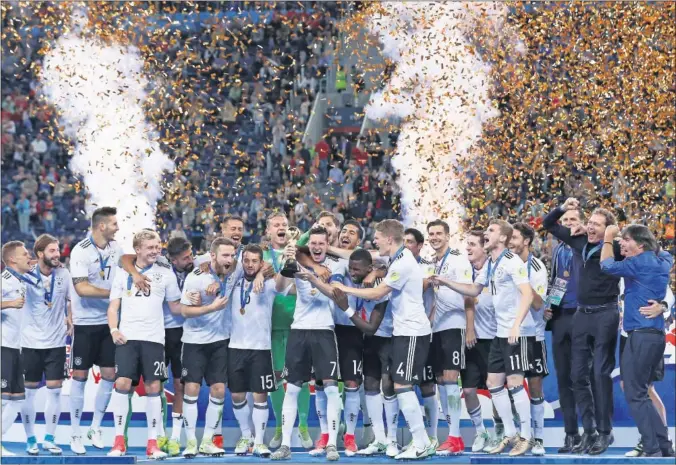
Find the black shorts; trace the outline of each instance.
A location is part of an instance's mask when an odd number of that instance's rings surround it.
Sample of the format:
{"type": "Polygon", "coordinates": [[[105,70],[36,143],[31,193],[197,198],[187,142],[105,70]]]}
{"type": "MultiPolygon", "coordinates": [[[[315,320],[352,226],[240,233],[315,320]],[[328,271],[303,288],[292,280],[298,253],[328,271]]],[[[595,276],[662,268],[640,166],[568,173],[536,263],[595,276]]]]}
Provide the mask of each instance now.
{"type": "Polygon", "coordinates": [[[433,363],[434,373],[438,376],[442,375],[444,370],[452,370],[459,371],[465,368],[465,330],[453,328],[434,333],[432,341],[431,352],[433,352],[433,363]]]}
{"type": "MultiPolygon", "coordinates": [[[[651,384],[657,382],[661,382],[664,378],[664,373],[665,369],[664,362],[664,358],[662,358],[657,366],[653,372],[653,376],[651,378],[651,384]]],[[[619,358],[620,367],[621,367],[624,348],[628,338],[627,336],[620,335],[619,358]]],[[[622,374],[620,371],[620,377],[622,380],[622,374]]]]}
{"type": "Polygon", "coordinates": [[[74,370],[88,370],[94,365],[101,367],[108,367],[113,368],[116,364],[116,347],[112,339],[108,325],[74,325],[74,333],[71,344],[71,368],[74,370]]]}
{"type": "Polygon", "coordinates": [[[530,369],[525,373],[526,378],[539,377],[543,378],[549,375],[547,360],[547,356],[546,341],[538,341],[534,340],[530,341],[529,354],[529,365],[530,369]]]}
{"type": "Polygon", "coordinates": [[[432,333],[430,345],[424,367],[422,375],[422,380],[421,384],[435,384],[436,382],[435,369],[434,371],[435,363],[435,353],[433,349],[434,347],[435,336],[432,333]]]}
{"type": "Polygon", "coordinates": [[[334,329],[337,342],[341,377],[341,381],[356,381],[361,383],[363,376],[363,364],[362,366],[363,354],[364,336],[360,329],[353,326],[341,325],[336,325],[334,329]]]}
{"type": "Polygon", "coordinates": [[[502,373],[508,375],[524,375],[529,368],[529,352],[536,337],[525,337],[521,336],[516,344],[512,345],[508,343],[508,338],[502,338],[498,337],[494,338],[491,344],[488,363],[488,373],[502,373]]]}
{"type": "Polygon", "coordinates": [[[431,340],[431,335],[426,335],[422,336],[392,336],[392,343],[390,373],[393,382],[402,385],[414,385],[421,384],[425,376],[425,363],[427,359],[430,348],[431,340]]]}
{"type": "Polygon", "coordinates": [[[42,380],[44,372],[45,379],[50,381],[63,380],[68,377],[68,366],[66,360],[66,346],[63,347],[44,349],[22,348],[21,352],[26,382],[38,383],[42,380]]]}
{"type": "Polygon", "coordinates": [[[290,329],[286,350],[285,365],[283,376],[289,383],[296,384],[309,382],[314,371],[315,380],[339,380],[341,376],[338,357],[337,341],[333,330],[314,330],[290,329]]]}
{"type": "Polygon", "coordinates": [[[238,349],[230,348],[228,352],[228,363],[227,363],[229,386],[230,391],[236,393],[246,393],[250,392],[261,393],[275,392],[277,387],[272,362],[272,355],[270,350],[260,350],[238,349]]]}
{"type": "Polygon", "coordinates": [[[490,349],[492,341],[491,339],[477,339],[475,346],[465,352],[465,367],[461,372],[462,386],[468,388],[487,389],[486,383],[488,371],[488,365],[490,349]]]}
{"type": "Polygon", "coordinates": [[[181,359],[182,370],[181,377],[183,383],[196,383],[201,385],[203,378],[208,386],[220,383],[227,384],[228,376],[228,351],[229,339],[203,344],[183,343],[183,351],[181,359]]]}
{"type": "Polygon", "coordinates": [[[181,376],[181,360],[182,344],[181,340],[183,333],[183,327],[178,327],[176,328],[171,328],[165,329],[165,365],[167,368],[171,365],[171,371],[174,379],[179,379],[181,376]]]}
{"type": "Polygon", "coordinates": [[[23,363],[20,349],[11,348],[2,346],[0,350],[1,392],[11,394],[20,394],[25,393],[23,363]]]}
{"type": "Polygon", "coordinates": [[[135,340],[129,340],[124,344],[116,347],[115,356],[115,364],[116,378],[127,378],[133,380],[139,380],[139,375],[143,376],[144,382],[162,381],[167,378],[166,368],[164,354],[164,348],[162,344],[154,342],[135,340]]]}
{"type": "Polygon", "coordinates": [[[389,374],[389,369],[391,358],[391,337],[369,336],[365,336],[363,350],[363,375],[380,380],[383,374],[389,374]]]}

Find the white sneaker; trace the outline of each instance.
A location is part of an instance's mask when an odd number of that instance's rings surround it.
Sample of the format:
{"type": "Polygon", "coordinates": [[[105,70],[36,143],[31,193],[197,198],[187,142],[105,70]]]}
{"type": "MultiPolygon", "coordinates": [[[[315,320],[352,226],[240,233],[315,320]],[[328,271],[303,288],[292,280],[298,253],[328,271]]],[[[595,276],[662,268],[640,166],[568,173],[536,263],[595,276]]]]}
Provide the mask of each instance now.
{"type": "Polygon", "coordinates": [[[393,458],[400,454],[400,450],[398,445],[396,442],[392,442],[387,445],[386,452],[385,452],[388,457],[393,458]]]}
{"type": "Polygon", "coordinates": [[[543,440],[539,439],[532,439],[531,442],[531,451],[532,455],[537,456],[544,456],[546,452],[545,448],[544,447],[543,440]]]}
{"type": "Polygon", "coordinates": [[[416,460],[423,459],[429,456],[430,449],[426,448],[422,450],[418,450],[415,446],[411,446],[404,451],[399,454],[394,458],[397,460],[416,460]]]}
{"type": "Polygon", "coordinates": [[[361,444],[366,446],[367,447],[373,443],[375,442],[375,434],[374,434],[372,426],[365,426],[362,431],[362,434],[360,440],[361,444]]]}
{"type": "Polygon", "coordinates": [[[124,456],[126,452],[118,449],[113,449],[107,453],[107,456],[110,457],[119,457],[124,456]]]}
{"type": "Polygon", "coordinates": [[[234,451],[236,455],[246,455],[249,449],[249,438],[240,438],[236,444],[235,449],[234,451]]]}
{"type": "Polygon", "coordinates": [[[54,442],[50,441],[43,441],[42,444],[42,449],[49,452],[50,454],[55,455],[61,455],[62,453],[62,449],[55,444],[54,442]]]}
{"type": "Polygon", "coordinates": [[[254,445],[253,450],[252,452],[254,456],[266,458],[268,458],[271,456],[271,452],[266,444],[259,444],[258,445],[254,445]]]}
{"type": "Polygon", "coordinates": [[[358,451],[357,454],[367,456],[380,455],[385,453],[387,449],[388,445],[384,443],[380,443],[374,441],[365,448],[358,451]]]}
{"type": "Polygon", "coordinates": [[[39,449],[37,443],[28,443],[26,444],[26,448],[25,450],[28,455],[38,455],[39,453],[39,449]]]}
{"type": "Polygon", "coordinates": [[[83,444],[82,443],[82,438],[79,436],[72,436],[70,443],[70,448],[73,453],[77,455],[84,455],[86,454],[86,450],[83,444]]]}
{"type": "Polygon", "coordinates": [[[308,452],[309,455],[313,457],[317,457],[322,456],[326,454],[326,449],[324,448],[314,448],[308,452]]]}
{"type": "Polygon", "coordinates": [[[0,454],[1,457],[7,457],[14,456],[17,455],[4,448],[4,446],[0,446],[1,447],[0,454]]]}
{"type": "Polygon", "coordinates": [[[98,449],[104,449],[104,445],[102,431],[101,429],[93,430],[95,429],[88,429],[87,436],[90,441],[92,446],[98,449]]]}
{"type": "Polygon", "coordinates": [[[490,436],[488,432],[484,430],[484,431],[480,433],[475,437],[472,447],[472,452],[474,453],[483,452],[486,447],[486,445],[490,443],[490,436]]]}

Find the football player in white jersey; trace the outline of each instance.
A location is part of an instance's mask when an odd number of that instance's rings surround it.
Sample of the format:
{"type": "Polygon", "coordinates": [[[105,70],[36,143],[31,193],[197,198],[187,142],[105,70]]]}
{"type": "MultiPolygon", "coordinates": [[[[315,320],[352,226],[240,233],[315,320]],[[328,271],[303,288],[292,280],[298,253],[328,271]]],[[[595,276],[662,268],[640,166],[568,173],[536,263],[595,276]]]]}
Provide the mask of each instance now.
{"type": "MultiPolygon", "coordinates": [[[[303,384],[309,381],[313,370],[317,380],[322,381],[327,400],[328,439],[326,448],[322,450],[326,455],[327,460],[334,461],[339,458],[336,446],[340,418],[341,402],[337,381],[341,378],[336,338],[334,332],[333,301],[321,292],[309,281],[312,270],[305,270],[292,281],[290,278],[278,279],[277,290],[281,292],[286,290],[297,295],[296,306],[287,344],[285,366],[287,389],[282,411],[282,446],[271,456],[275,460],[285,460],[291,457],[291,436],[297,413],[297,398],[303,384]]],[[[310,230],[308,246],[311,260],[316,264],[326,266],[333,272],[329,282],[342,282],[347,272],[347,261],[340,259],[334,259],[326,256],[330,236],[324,227],[315,227],[310,230]]],[[[296,257],[296,248],[294,244],[288,244],[285,250],[285,258],[296,257]]]]}
{"type": "Polygon", "coordinates": [[[519,256],[526,263],[527,273],[533,293],[533,303],[530,311],[536,326],[536,333],[534,341],[529,339],[529,351],[528,355],[529,367],[526,372],[530,394],[532,426],[531,451],[532,455],[541,456],[545,454],[544,441],[544,402],[543,379],[549,374],[547,366],[547,355],[545,339],[545,333],[544,306],[546,297],[548,281],[548,272],[543,262],[532,254],[531,250],[536,231],[526,223],[515,223],[513,227],[513,232],[509,246],[510,250],[519,256]]]}
{"type": "MultiPolygon", "coordinates": [[[[166,413],[166,397],[162,388],[159,392],[162,400],[163,412],[157,440],[158,447],[170,456],[178,456],[180,452],[180,441],[183,422],[183,398],[184,392],[181,380],[182,367],[181,362],[183,326],[184,319],[181,314],[174,314],[166,301],[163,303],[164,311],[165,343],[164,342],[165,364],[167,370],[171,367],[173,379],[173,388],[174,398],[172,406],[172,431],[170,439],[166,437],[164,420],[166,413]]],[[[196,264],[193,255],[191,243],[187,239],[180,237],[176,237],[169,240],[167,246],[166,257],[158,257],[158,262],[171,268],[175,276],[178,287],[182,291],[185,280],[196,264]]],[[[142,291],[148,291],[151,281],[149,276],[140,273],[134,265],[135,255],[130,254],[122,256],[121,267],[132,276],[133,284],[142,291]]],[[[135,384],[139,380],[134,380],[135,384]]],[[[163,384],[167,380],[162,380],[163,384]]]]}
{"type": "Polygon", "coordinates": [[[111,290],[108,317],[109,331],[116,346],[115,358],[116,382],[112,399],[115,425],[115,438],[112,450],[107,454],[114,457],[124,455],[126,451],[124,432],[126,420],[130,408],[129,397],[133,380],[140,373],[143,377],[146,393],[146,412],[148,431],[146,454],[148,458],[161,459],[168,455],[157,446],[157,437],[159,425],[162,421],[160,393],[161,381],[167,377],[164,354],[164,317],[163,302],[167,301],[173,313],[178,314],[182,308],[180,301],[181,294],[174,274],[168,266],[156,262],[161,252],[160,237],[155,231],[143,230],[134,235],[132,244],[136,254],[136,268],[151,278],[149,290],[144,291],[135,286],[131,275],[118,266],[111,290]]]}
{"type": "MultiPolygon", "coordinates": [[[[476,430],[476,436],[472,446],[472,452],[488,451],[496,446],[502,439],[504,433],[501,419],[494,413],[496,435],[499,439],[496,444],[491,444],[490,437],[484,426],[481,406],[476,389],[487,389],[486,385],[490,347],[497,331],[497,325],[490,288],[486,287],[479,296],[474,300],[474,312],[467,311],[467,326],[468,334],[472,328],[476,339],[473,345],[468,344],[465,356],[465,367],[461,372],[461,376],[466,409],[476,430]]],[[[472,281],[480,273],[487,264],[489,258],[484,249],[484,230],[472,230],[467,233],[465,249],[472,267],[472,281]]]]}
{"type": "MultiPolygon", "coordinates": [[[[1,326],[1,338],[0,359],[1,363],[2,421],[2,436],[4,437],[14,423],[25,399],[24,376],[24,368],[21,356],[21,325],[22,315],[26,300],[26,281],[21,277],[31,269],[31,256],[21,241],[10,241],[2,246],[2,260],[6,266],[2,274],[2,294],[0,320],[1,326]]],[[[15,455],[2,447],[1,452],[2,457],[15,455]]]]}
{"type": "Polygon", "coordinates": [[[205,272],[201,266],[189,274],[184,284],[182,297],[183,315],[186,319],[183,327],[182,380],[185,386],[184,411],[187,444],[182,456],[189,458],[195,457],[199,453],[211,456],[223,455],[224,450],[213,444],[214,431],[221,423],[227,377],[228,347],[230,335],[230,316],[225,314],[229,308],[229,301],[232,291],[242,272],[235,259],[236,251],[235,244],[228,238],[217,238],[212,243],[210,250],[211,260],[205,272]],[[198,450],[196,437],[197,401],[203,379],[210,388],[209,404],[207,408],[204,433],[198,450]],[[198,292],[200,305],[196,306],[190,295],[198,292]],[[215,284],[219,290],[215,295],[211,295],[208,291],[215,284]]]}
{"type": "Polygon", "coordinates": [[[258,293],[253,291],[255,278],[263,267],[263,249],[257,245],[248,245],[243,249],[242,258],[244,273],[236,283],[233,291],[231,308],[232,330],[228,353],[228,380],[232,398],[234,413],[243,434],[235,448],[236,455],[247,455],[253,433],[253,456],[269,457],[271,453],[263,441],[269,415],[267,395],[277,389],[272,363],[271,344],[271,324],[273,301],[278,294],[275,280],[267,280],[262,291],[258,293]],[[249,405],[246,393],[253,393],[253,405],[249,405]],[[252,418],[254,427],[252,432],[250,423],[252,418]]]}
{"type": "Polygon", "coordinates": [[[121,247],[113,240],[119,228],[116,217],[116,209],[112,207],[101,207],[94,211],[91,221],[91,231],[88,236],[73,247],[70,259],[70,268],[73,284],[71,291],[72,318],[74,327],[71,348],[71,366],[73,370],[70,397],[70,409],[72,434],[71,449],[75,454],[84,454],[85,450],[81,442],[80,422],[84,406],[85,388],[88,372],[94,364],[100,367],[101,377],[96,395],[93,419],[87,434],[94,447],[100,449],[104,447],[100,425],[110,400],[115,378],[115,348],[107,323],[107,313],[111,285],[113,281],[119,258],[122,254],[121,247]]]}
{"type": "MultiPolygon", "coordinates": [[[[436,453],[426,432],[423,417],[412,385],[421,383],[430,345],[431,325],[425,314],[423,300],[423,276],[413,255],[404,245],[404,226],[396,220],[384,220],[377,225],[374,240],[381,256],[392,257],[385,279],[377,287],[358,289],[336,284],[346,294],[365,299],[374,300],[382,299],[391,293],[390,302],[393,318],[393,330],[390,374],[394,382],[400,408],[408,421],[414,444],[395,458],[400,459],[421,459],[436,453]]],[[[351,317],[351,311],[346,314],[351,317]]]]}
{"type": "MultiPolygon", "coordinates": [[[[358,329],[364,333],[363,370],[367,409],[373,414],[371,418],[374,440],[363,449],[358,451],[359,455],[371,456],[385,453],[390,456],[396,456],[399,451],[397,444],[398,415],[399,411],[393,384],[389,373],[392,331],[392,313],[387,308],[387,300],[368,300],[346,295],[337,288],[333,292],[333,298],[338,308],[344,312],[353,309],[351,320],[358,329]],[[383,407],[385,407],[385,415],[387,423],[387,437],[383,420],[383,407]]],[[[347,285],[358,288],[363,287],[363,281],[372,271],[373,262],[371,254],[363,249],[358,249],[351,254],[349,261],[349,278],[347,285]]]]}
{"type": "Polygon", "coordinates": [[[432,277],[435,281],[465,295],[476,297],[480,295],[484,287],[490,287],[492,293],[497,323],[497,335],[490,348],[487,384],[495,407],[504,423],[506,436],[502,442],[489,452],[495,454],[500,453],[508,446],[512,445],[511,456],[524,455],[530,448],[530,401],[523,385],[525,371],[529,370],[528,359],[528,344],[527,337],[533,337],[536,332],[530,310],[533,298],[525,264],[521,259],[506,248],[511,238],[512,226],[504,220],[491,220],[488,228],[485,233],[485,249],[491,255],[488,264],[476,278],[474,284],[465,284],[449,281],[442,277],[432,277]],[[504,388],[505,378],[513,398],[515,407],[520,417],[522,437],[516,432],[509,394],[504,388]]]}
{"type": "MultiPolygon", "coordinates": [[[[426,432],[433,446],[439,451],[439,443],[437,435],[439,416],[439,410],[437,401],[434,371],[434,352],[433,348],[434,340],[432,340],[423,372],[423,378],[419,386],[422,399],[426,432]]],[[[435,288],[429,284],[428,278],[435,273],[435,264],[421,256],[425,241],[424,235],[418,229],[409,228],[405,230],[404,245],[412,253],[418,264],[423,277],[423,301],[427,318],[433,323],[435,316],[435,288]]],[[[386,455],[392,457],[397,456],[395,445],[390,444],[386,455]]],[[[410,447],[411,443],[405,447],[410,447]]]]}
{"type": "Polygon", "coordinates": [[[69,300],[70,273],[60,265],[60,252],[58,239],[50,235],[44,234],[37,238],[34,247],[37,264],[27,273],[22,276],[27,285],[21,332],[22,357],[24,365],[26,396],[21,413],[27,438],[26,452],[35,456],[39,452],[34,430],[35,418],[34,398],[44,375],[47,391],[47,400],[45,405],[46,433],[42,445],[42,449],[59,456],[63,451],[55,444],[54,436],[61,412],[61,389],[63,381],[67,376],[66,353],[66,340],[68,329],[67,319],[69,300]]]}

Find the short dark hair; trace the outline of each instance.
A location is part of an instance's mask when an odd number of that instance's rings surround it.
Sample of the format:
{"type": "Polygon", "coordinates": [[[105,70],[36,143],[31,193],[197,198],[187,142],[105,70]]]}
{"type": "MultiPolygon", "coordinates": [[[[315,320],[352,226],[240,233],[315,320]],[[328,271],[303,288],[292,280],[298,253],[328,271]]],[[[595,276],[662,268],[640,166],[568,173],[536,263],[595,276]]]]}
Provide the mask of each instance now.
{"type": "Polygon", "coordinates": [[[427,224],[427,230],[429,233],[430,228],[436,226],[442,226],[446,235],[450,233],[450,228],[447,222],[444,221],[440,219],[437,219],[427,224]]]}
{"type": "Polygon", "coordinates": [[[523,238],[529,240],[529,246],[532,245],[535,237],[535,230],[528,224],[523,222],[519,222],[512,225],[513,230],[519,231],[523,238]]]}
{"type": "Polygon", "coordinates": [[[358,221],[357,221],[353,219],[348,219],[343,223],[342,228],[345,228],[345,226],[350,225],[354,226],[357,228],[358,232],[358,236],[360,240],[363,239],[364,233],[363,229],[358,221]]]}
{"type": "Polygon", "coordinates": [[[59,244],[59,240],[55,237],[51,235],[47,234],[41,234],[36,240],[33,249],[35,256],[37,257],[38,252],[43,252],[50,244],[55,243],[59,244]]]}
{"type": "Polygon", "coordinates": [[[258,255],[262,262],[263,258],[263,250],[259,245],[255,244],[247,244],[243,250],[243,254],[248,253],[252,253],[258,255]]]}
{"type": "Polygon", "coordinates": [[[238,221],[244,224],[244,220],[240,216],[236,215],[226,215],[221,222],[221,224],[225,224],[229,222],[230,221],[238,221]]]}
{"type": "Polygon", "coordinates": [[[316,226],[316,227],[311,228],[309,232],[309,236],[316,235],[325,235],[325,236],[328,242],[329,238],[329,234],[325,227],[320,226],[316,226]]]}
{"type": "Polygon", "coordinates": [[[330,217],[336,227],[340,227],[340,222],[335,214],[329,211],[321,211],[317,218],[317,221],[325,217],[330,217]]]}
{"type": "Polygon", "coordinates": [[[592,215],[597,215],[604,216],[605,220],[605,224],[606,226],[615,225],[617,222],[616,217],[612,212],[607,209],[603,208],[596,208],[592,213],[592,215]]]}
{"type": "Polygon", "coordinates": [[[622,237],[627,236],[635,241],[637,245],[642,246],[644,251],[656,251],[659,249],[659,245],[655,237],[648,227],[640,224],[631,224],[622,230],[622,237]]]}
{"type": "Polygon", "coordinates": [[[484,231],[476,229],[474,230],[469,230],[468,235],[476,237],[479,239],[479,244],[482,246],[486,245],[485,244],[485,240],[484,231]]]}
{"type": "Polygon", "coordinates": [[[374,263],[370,252],[365,249],[357,249],[353,251],[349,258],[350,261],[355,261],[364,262],[370,265],[370,264],[374,263]]]}
{"type": "Polygon", "coordinates": [[[25,247],[25,244],[20,241],[16,240],[14,241],[10,241],[4,244],[2,248],[2,260],[7,266],[9,257],[13,255],[18,247],[25,247]]]}
{"type": "Polygon", "coordinates": [[[211,245],[210,249],[210,253],[215,253],[217,252],[219,247],[223,245],[227,245],[231,246],[236,249],[236,246],[234,242],[230,239],[223,237],[219,237],[215,239],[214,239],[211,245]]]}
{"type": "Polygon", "coordinates": [[[424,236],[421,231],[415,228],[408,228],[404,231],[404,235],[408,235],[409,234],[413,236],[417,244],[421,244],[424,243],[424,236]]]}
{"type": "Polygon", "coordinates": [[[179,255],[191,249],[192,245],[188,240],[182,237],[174,237],[168,241],[167,248],[167,255],[171,258],[177,257],[179,255]]]}
{"type": "Polygon", "coordinates": [[[115,216],[117,213],[117,209],[114,207],[100,207],[93,212],[91,220],[91,224],[92,228],[98,226],[105,219],[111,216],[115,216]]]}

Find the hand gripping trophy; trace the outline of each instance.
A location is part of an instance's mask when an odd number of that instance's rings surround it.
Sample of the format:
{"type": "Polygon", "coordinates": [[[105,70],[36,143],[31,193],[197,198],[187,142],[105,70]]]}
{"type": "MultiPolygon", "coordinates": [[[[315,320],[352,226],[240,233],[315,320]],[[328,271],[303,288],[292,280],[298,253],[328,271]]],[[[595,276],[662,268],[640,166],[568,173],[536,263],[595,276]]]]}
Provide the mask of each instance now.
{"type": "MultiPolygon", "coordinates": [[[[286,260],[284,265],[281,271],[281,275],[288,278],[293,278],[300,270],[298,263],[295,258],[290,257],[286,260]]],[[[288,227],[286,234],[287,242],[287,246],[291,245],[295,247],[295,245],[301,234],[300,230],[296,227],[288,227]]]]}

